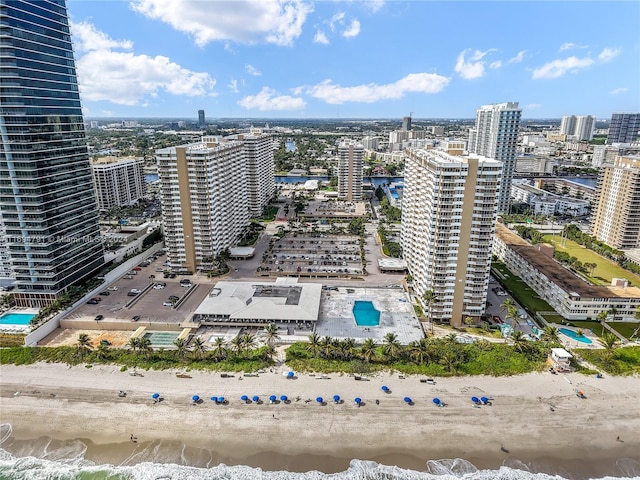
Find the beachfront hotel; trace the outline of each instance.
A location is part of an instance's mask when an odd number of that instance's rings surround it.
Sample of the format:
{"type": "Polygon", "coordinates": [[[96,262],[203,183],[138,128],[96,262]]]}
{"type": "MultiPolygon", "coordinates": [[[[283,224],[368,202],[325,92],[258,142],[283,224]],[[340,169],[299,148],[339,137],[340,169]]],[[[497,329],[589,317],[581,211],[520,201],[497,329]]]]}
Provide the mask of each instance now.
{"type": "Polygon", "coordinates": [[[343,140],[338,147],[338,198],[343,200],[352,201],[362,201],[362,180],[364,160],[364,148],[362,144],[357,142],[347,140],[343,140]]]}
{"type": "Polygon", "coordinates": [[[615,307],[617,320],[632,321],[640,302],[640,288],[625,286],[626,282],[618,282],[622,285],[602,286],[591,285],[554,260],[552,250],[543,248],[538,245],[532,245],[502,224],[497,224],[495,238],[493,245],[493,252],[510,271],[517,275],[559,314],[568,320],[595,320],[601,312],[606,312],[615,307]]]}
{"type": "Polygon", "coordinates": [[[469,130],[468,152],[501,161],[503,164],[498,203],[498,213],[508,213],[510,203],[511,183],[515,166],[518,136],[522,111],[518,107],[518,102],[506,102],[506,103],[482,106],[477,110],[475,127],[469,130]]]}
{"type": "Polygon", "coordinates": [[[145,196],[146,186],[143,169],[144,163],[144,158],[128,158],[102,157],[93,161],[91,166],[99,211],[105,211],[115,207],[124,207],[134,205],[145,196]]]}
{"type": "Polygon", "coordinates": [[[604,165],[598,180],[597,192],[595,196],[597,200],[592,218],[592,230],[595,237],[600,241],[613,248],[622,250],[640,248],[640,155],[617,156],[613,163],[604,165]]]}
{"type": "Polygon", "coordinates": [[[411,149],[406,151],[406,155],[401,232],[403,255],[413,279],[414,289],[419,298],[427,291],[434,292],[438,301],[432,305],[432,318],[456,326],[462,326],[466,317],[477,319],[484,313],[490,272],[491,248],[497,216],[496,206],[502,165],[500,161],[477,156],[453,156],[438,150],[411,149]]]}
{"type": "Polygon", "coordinates": [[[249,223],[246,167],[243,143],[239,141],[224,141],[218,137],[203,137],[202,142],[156,150],[160,188],[163,227],[169,263],[172,268],[186,270],[194,273],[199,270],[211,268],[213,259],[224,250],[234,246],[242,231],[249,223]]]}
{"type": "Polygon", "coordinates": [[[65,1],[29,2],[16,0],[2,3],[0,10],[0,27],[2,62],[0,81],[2,85],[2,107],[0,114],[2,145],[0,152],[0,212],[4,225],[4,251],[8,254],[12,276],[15,280],[15,300],[18,306],[39,307],[49,305],[75,283],[95,273],[104,263],[96,200],[90,166],[65,1]]]}

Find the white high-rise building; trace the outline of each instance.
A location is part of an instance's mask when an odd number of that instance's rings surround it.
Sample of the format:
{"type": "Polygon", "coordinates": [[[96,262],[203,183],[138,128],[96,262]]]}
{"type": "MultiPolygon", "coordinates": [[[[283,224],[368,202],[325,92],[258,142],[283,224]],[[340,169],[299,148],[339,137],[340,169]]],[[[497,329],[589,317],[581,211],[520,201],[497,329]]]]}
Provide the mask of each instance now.
{"type": "Polygon", "coordinates": [[[3,284],[3,279],[9,279],[14,277],[11,268],[9,249],[9,246],[6,237],[6,229],[2,220],[2,216],[0,214],[0,284],[3,284]]]}
{"type": "Polygon", "coordinates": [[[570,136],[574,135],[575,130],[576,126],[576,118],[575,114],[570,116],[563,116],[561,119],[560,130],[559,134],[570,136]]]}
{"type": "Polygon", "coordinates": [[[114,157],[106,157],[92,162],[91,166],[98,205],[99,209],[104,211],[117,206],[130,206],[135,204],[144,197],[146,188],[143,169],[145,161],[141,158],[128,158],[118,159],[114,157]]]}
{"type": "Polygon", "coordinates": [[[210,268],[212,260],[225,249],[233,246],[249,221],[247,185],[247,170],[243,143],[239,141],[214,142],[216,138],[207,136],[199,143],[156,150],[160,183],[163,224],[167,251],[171,267],[185,269],[195,273],[197,270],[210,268]]]}
{"type": "Polygon", "coordinates": [[[478,319],[484,313],[490,272],[491,252],[497,214],[497,198],[503,163],[499,161],[473,155],[463,157],[450,155],[442,151],[412,149],[407,151],[405,167],[401,233],[403,255],[413,278],[415,292],[419,298],[427,291],[433,292],[437,300],[431,307],[431,315],[434,320],[449,322],[454,326],[462,326],[467,317],[478,319]]]}
{"type": "Polygon", "coordinates": [[[576,117],[576,123],[575,128],[574,135],[578,141],[590,141],[593,139],[593,135],[596,121],[595,117],[588,115],[590,116],[580,116],[576,117]]]}
{"type": "Polygon", "coordinates": [[[274,157],[273,140],[271,135],[265,134],[259,129],[252,129],[249,134],[241,134],[231,137],[243,142],[245,159],[247,170],[247,188],[249,215],[253,217],[258,217],[262,216],[264,209],[273,195],[275,190],[274,167],[274,157]]]}
{"type": "Polygon", "coordinates": [[[515,161],[517,150],[517,143],[522,110],[518,108],[518,102],[506,102],[506,103],[481,106],[477,111],[475,128],[469,130],[469,138],[468,147],[469,153],[473,153],[503,162],[502,175],[498,203],[498,213],[505,213],[509,212],[511,183],[515,166],[515,161]]]}
{"type": "Polygon", "coordinates": [[[364,161],[364,148],[362,144],[347,140],[343,140],[339,145],[338,150],[338,198],[350,201],[358,201],[362,200],[362,180],[364,161]]]}

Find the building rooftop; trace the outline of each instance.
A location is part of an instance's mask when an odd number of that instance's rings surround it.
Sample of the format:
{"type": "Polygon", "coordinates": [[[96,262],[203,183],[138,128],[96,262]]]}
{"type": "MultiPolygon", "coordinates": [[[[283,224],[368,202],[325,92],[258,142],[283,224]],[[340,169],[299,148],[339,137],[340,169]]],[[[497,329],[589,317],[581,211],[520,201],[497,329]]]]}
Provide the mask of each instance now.
{"type": "Polygon", "coordinates": [[[298,283],[296,278],[278,278],[275,283],[269,282],[234,282],[224,281],[218,282],[196,310],[194,315],[218,315],[227,316],[231,319],[249,319],[277,321],[281,320],[304,321],[317,321],[319,312],[322,284],[314,284],[298,283]]]}
{"type": "Polygon", "coordinates": [[[537,248],[526,241],[502,224],[496,223],[496,236],[523,258],[531,265],[564,291],[571,295],[575,295],[584,298],[640,298],[640,288],[632,287],[595,286],[589,284],[551,258],[540,253],[537,248]]]}

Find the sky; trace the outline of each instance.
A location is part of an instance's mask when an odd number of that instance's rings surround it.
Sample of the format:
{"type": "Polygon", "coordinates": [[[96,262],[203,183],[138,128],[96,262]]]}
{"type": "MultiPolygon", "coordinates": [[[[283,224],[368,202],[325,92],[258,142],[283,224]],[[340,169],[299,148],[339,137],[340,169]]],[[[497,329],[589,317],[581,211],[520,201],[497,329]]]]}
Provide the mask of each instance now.
{"type": "Polygon", "coordinates": [[[480,105],[511,101],[520,103],[524,118],[558,118],[565,115],[592,115],[605,120],[614,112],[640,112],[640,1],[506,1],[290,0],[67,0],[81,99],[86,117],[172,117],[197,119],[197,111],[204,108],[207,118],[402,118],[472,118],[480,105]]]}

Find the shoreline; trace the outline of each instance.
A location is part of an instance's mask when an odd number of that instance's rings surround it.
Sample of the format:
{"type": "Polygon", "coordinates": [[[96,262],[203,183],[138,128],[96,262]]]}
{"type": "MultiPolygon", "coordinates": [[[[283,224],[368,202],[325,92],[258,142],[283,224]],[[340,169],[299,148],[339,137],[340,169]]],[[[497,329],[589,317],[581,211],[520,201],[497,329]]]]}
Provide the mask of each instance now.
{"type": "Polygon", "coordinates": [[[347,468],[351,459],[369,460],[424,472],[427,460],[462,458],[481,468],[497,469],[506,462],[520,462],[576,479],[618,474],[615,461],[625,457],[640,463],[640,417],[630,414],[638,409],[640,379],[611,377],[602,379],[575,374],[564,376],[538,373],[509,377],[460,377],[437,379],[436,385],[421,384],[418,376],[399,379],[397,375],[379,374],[362,383],[344,374],[321,380],[302,373],[294,380],[285,379],[280,372],[251,377],[223,379],[211,372],[189,372],[192,378],[178,379],[172,371],[149,371],[134,377],[111,366],[88,368],[51,364],[22,366],[3,365],[0,380],[0,423],[13,425],[11,437],[1,447],[16,454],[46,443],[45,436],[67,444],[79,440],[87,446],[84,458],[99,463],[119,465],[146,450],[160,452],[155,458],[142,455],[145,461],[163,463],[178,452],[187,451],[195,466],[246,465],[272,470],[340,472],[347,468]],[[470,396],[493,396],[493,405],[472,408],[470,396]],[[245,404],[239,399],[242,394],[261,396],[264,404],[245,404]],[[288,395],[292,403],[269,404],[268,395],[288,395]],[[211,395],[224,395],[229,405],[217,405],[208,400],[211,395]],[[449,405],[438,409],[431,401],[436,395],[449,405]],[[165,400],[155,405],[150,396],[157,390],[165,400]],[[191,395],[201,395],[202,404],[192,406],[191,395]],[[352,398],[360,395],[365,405],[357,407],[352,398]],[[319,394],[329,402],[322,406],[314,400],[319,394]],[[331,399],[336,393],[345,401],[335,405],[331,399]],[[585,391],[586,399],[577,398],[574,389],[585,391]],[[407,405],[402,399],[410,396],[415,405],[407,405]],[[392,393],[381,392],[381,385],[388,385],[392,393]],[[138,439],[138,444],[128,441],[132,432],[138,439]],[[127,396],[119,399],[118,390],[126,390],[127,396]]]}

